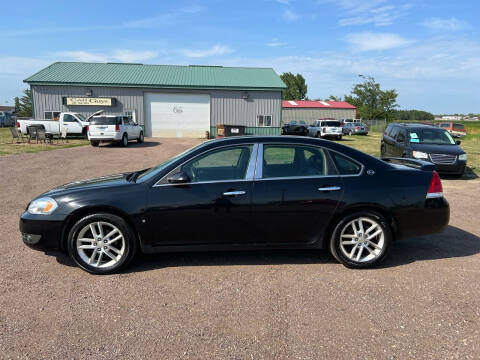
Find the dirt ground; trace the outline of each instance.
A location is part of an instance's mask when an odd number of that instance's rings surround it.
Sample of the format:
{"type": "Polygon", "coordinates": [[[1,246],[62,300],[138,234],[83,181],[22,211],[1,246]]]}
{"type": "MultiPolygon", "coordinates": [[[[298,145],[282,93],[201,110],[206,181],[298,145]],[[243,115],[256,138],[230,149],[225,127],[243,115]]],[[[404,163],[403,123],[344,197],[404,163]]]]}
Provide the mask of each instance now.
{"type": "Polygon", "coordinates": [[[141,256],[122,274],[107,276],[92,276],[76,267],[68,257],[52,252],[46,254],[23,246],[18,228],[18,219],[30,199],[51,188],[71,181],[152,166],[197,143],[193,140],[154,139],[125,149],[114,146],[83,147],[1,157],[0,276],[0,358],[117,359],[201,359],[479,359],[480,352],[480,180],[443,180],[445,194],[451,205],[451,222],[445,233],[398,242],[381,268],[372,270],[350,270],[335,262],[327,251],[288,251],[188,253],[141,256]]]}

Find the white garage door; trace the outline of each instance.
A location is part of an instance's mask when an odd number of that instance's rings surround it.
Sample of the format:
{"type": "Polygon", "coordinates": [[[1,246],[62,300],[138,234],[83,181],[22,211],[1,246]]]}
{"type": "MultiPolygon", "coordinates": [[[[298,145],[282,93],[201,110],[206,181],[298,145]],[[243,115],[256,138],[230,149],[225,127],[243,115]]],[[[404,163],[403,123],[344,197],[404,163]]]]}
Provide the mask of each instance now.
{"type": "Polygon", "coordinates": [[[190,94],[168,93],[145,93],[146,134],[155,137],[205,137],[205,132],[210,130],[210,96],[207,94],[190,94]]]}

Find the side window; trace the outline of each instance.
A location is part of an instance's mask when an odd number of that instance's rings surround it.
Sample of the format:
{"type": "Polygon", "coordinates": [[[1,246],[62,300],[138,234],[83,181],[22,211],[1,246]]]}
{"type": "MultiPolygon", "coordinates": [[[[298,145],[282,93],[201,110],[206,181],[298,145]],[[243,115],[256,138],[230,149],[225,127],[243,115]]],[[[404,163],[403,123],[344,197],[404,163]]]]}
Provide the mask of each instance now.
{"type": "Polygon", "coordinates": [[[62,121],[71,123],[75,122],[75,118],[71,115],[69,114],[65,114],[62,121]]]}
{"type": "Polygon", "coordinates": [[[385,129],[384,134],[390,136],[391,131],[393,127],[393,125],[387,125],[389,126],[385,129]]]}
{"type": "Polygon", "coordinates": [[[451,126],[448,124],[440,124],[440,127],[444,128],[448,128],[451,126]]]}
{"type": "Polygon", "coordinates": [[[199,156],[182,166],[182,170],[190,177],[192,183],[196,182],[228,180],[240,180],[245,178],[249,162],[253,147],[253,145],[240,146],[217,150],[199,156]]]}
{"type": "Polygon", "coordinates": [[[395,139],[397,135],[399,130],[398,127],[393,127],[389,135],[391,137],[394,139],[395,139]]]}
{"type": "Polygon", "coordinates": [[[397,135],[397,139],[396,137],[397,142],[402,143],[406,142],[405,141],[405,135],[403,130],[400,130],[397,135]]]}
{"type": "Polygon", "coordinates": [[[361,169],[361,165],[336,152],[331,151],[333,152],[330,152],[333,160],[334,160],[335,165],[340,175],[355,175],[360,173],[361,169]]]}
{"type": "Polygon", "coordinates": [[[122,117],[122,124],[125,125],[130,125],[129,120],[129,118],[125,116],[126,117],[122,117]]]}
{"type": "Polygon", "coordinates": [[[326,162],[324,153],[322,149],[316,147],[296,145],[264,145],[263,160],[263,178],[290,177],[296,177],[319,176],[326,175],[326,162]]]}

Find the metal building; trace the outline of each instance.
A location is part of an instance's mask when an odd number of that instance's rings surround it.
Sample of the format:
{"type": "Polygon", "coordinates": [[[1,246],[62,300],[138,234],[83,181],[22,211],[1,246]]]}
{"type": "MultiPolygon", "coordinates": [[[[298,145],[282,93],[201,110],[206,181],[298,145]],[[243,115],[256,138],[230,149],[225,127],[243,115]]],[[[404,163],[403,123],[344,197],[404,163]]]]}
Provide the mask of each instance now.
{"type": "Polygon", "coordinates": [[[145,127],[145,136],[174,137],[204,137],[207,131],[216,136],[216,124],[245,125],[247,134],[270,135],[280,134],[281,125],[282,93],[285,85],[272,68],[247,68],[243,67],[152,65],[121,63],[102,63],[56,62],[24,80],[31,86],[35,118],[55,119],[60,112],[78,112],[87,116],[96,111],[103,109],[106,114],[123,114],[130,115],[141,125],[145,127]]]}
{"type": "Polygon", "coordinates": [[[318,101],[296,100],[289,100],[291,101],[284,100],[282,104],[282,119],[284,124],[292,120],[302,120],[310,124],[315,120],[327,118],[340,119],[356,119],[357,108],[349,103],[341,101],[318,101]]]}

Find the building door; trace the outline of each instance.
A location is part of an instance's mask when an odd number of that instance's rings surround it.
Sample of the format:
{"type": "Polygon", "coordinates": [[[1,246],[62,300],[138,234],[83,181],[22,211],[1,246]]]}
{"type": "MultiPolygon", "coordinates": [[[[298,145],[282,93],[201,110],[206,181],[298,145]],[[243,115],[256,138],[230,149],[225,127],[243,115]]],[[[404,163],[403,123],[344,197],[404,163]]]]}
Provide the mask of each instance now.
{"type": "Polygon", "coordinates": [[[210,130],[210,98],[209,94],[158,93],[145,93],[145,123],[147,136],[162,137],[189,137],[196,138],[205,136],[205,132],[210,130]]]}

